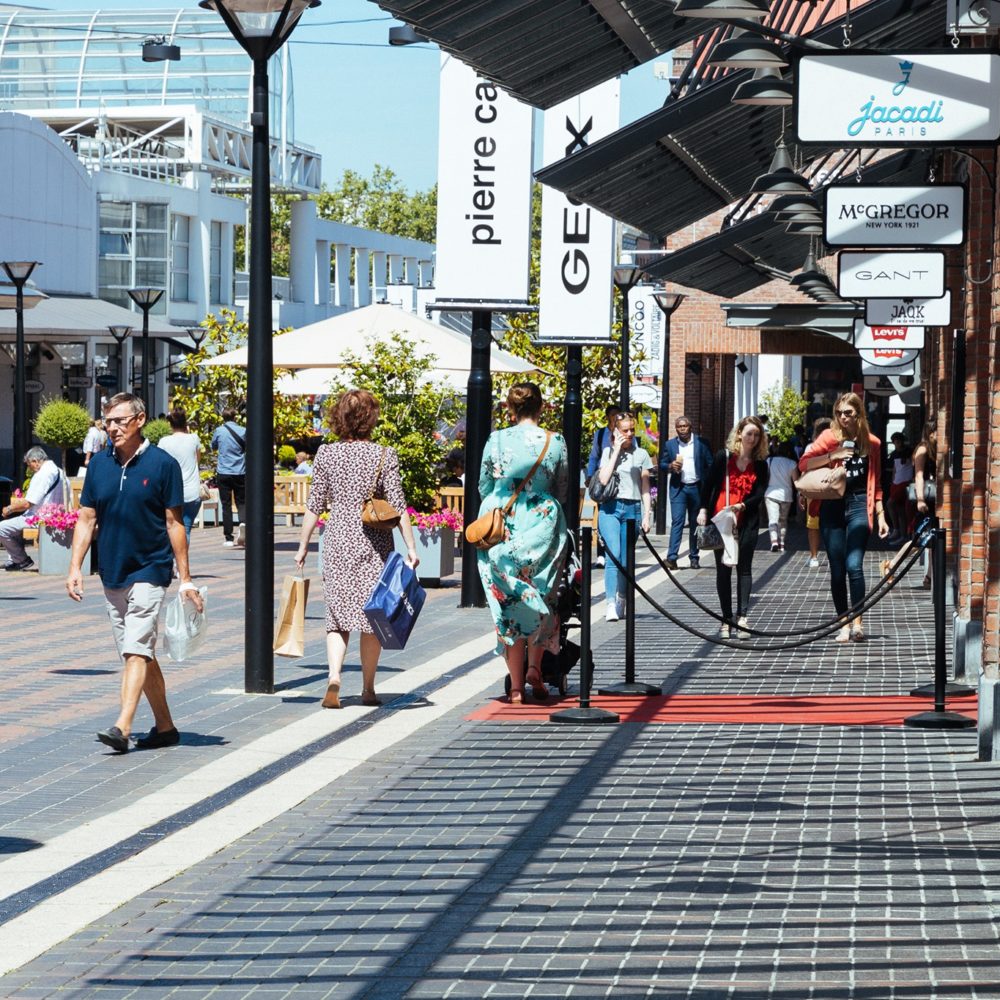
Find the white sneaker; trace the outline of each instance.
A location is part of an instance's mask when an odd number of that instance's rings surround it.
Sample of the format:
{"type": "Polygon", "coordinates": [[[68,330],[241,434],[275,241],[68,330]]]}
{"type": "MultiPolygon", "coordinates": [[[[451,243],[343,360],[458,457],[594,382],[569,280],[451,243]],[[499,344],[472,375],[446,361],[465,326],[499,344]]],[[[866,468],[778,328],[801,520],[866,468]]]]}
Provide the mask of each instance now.
{"type": "Polygon", "coordinates": [[[616,602],[608,602],[605,615],[605,621],[610,622],[620,621],[620,616],[618,611],[616,602]]]}
{"type": "Polygon", "coordinates": [[[737,638],[743,640],[750,639],[749,626],[748,620],[746,616],[740,616],[737,621],[737,638]]]}
{"type": "Polygon", "coordinates": [[[719,630],[719,637],[725,640],[729,640],[731,635],[730,625],[727,623],[721,623],[719,630]]]}
{"type": "Polygon", "coordinates": [[[596,568],[605,568],[605,558],[603,555],[599,555],[596,560],[596,568]]]}
{"type": "Polygon", "coordinates": [[[223,547],[231,548],[235,546],[235,541],[228,539],[223,541],[223,547]]]}
{"type": "Polygon", "coordinates": [[[820,564],[818,558],[814,557],[810,557],[808,564],[809,568],[819,568],[820,564]]]}
{"type": "Polygon", "coordinates": [[[245,531],[246,527],[244,523],[240,523],[236,528],[234,538],[234,545],[237,547],[245,547],[245,531]]]}

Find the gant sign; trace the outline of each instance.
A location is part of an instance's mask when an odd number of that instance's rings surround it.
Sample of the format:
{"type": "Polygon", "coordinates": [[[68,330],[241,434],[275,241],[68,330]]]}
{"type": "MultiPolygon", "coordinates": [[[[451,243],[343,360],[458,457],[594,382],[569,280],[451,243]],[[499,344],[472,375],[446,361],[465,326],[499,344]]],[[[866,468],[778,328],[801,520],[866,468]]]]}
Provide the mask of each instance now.
{"type": "Polygon", "coordinates": [[[838,294],[845,298],[940,298],[945,292],[944,276],[945,264],[943,252],[856,252],[842,251],[838,256],[838,294]]]}
{"type": "Polygon", "coordinates": [[[964,238],[965,191],[961,185],[941,185],[917,187],[844,184],[826,188],[825,241],[830,246],[933,246],[960,245],[964,238]]]}
{"type": "Polygon", "coordinates": [[[845,146],[987,144],[1000,139],[1000,55],[974,51],[879,53],[850,51],[803,55],[795,68],[795,129],[801,142],[845,146]]]}

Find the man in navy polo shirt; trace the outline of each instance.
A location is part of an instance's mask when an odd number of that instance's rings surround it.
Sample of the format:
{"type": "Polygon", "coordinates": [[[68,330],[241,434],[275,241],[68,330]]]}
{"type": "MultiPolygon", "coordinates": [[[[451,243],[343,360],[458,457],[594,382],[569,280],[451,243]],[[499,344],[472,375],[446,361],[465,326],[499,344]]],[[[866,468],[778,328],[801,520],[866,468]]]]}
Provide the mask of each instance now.
{"type": "Polygon", "coordinates": [[[89,464],[74,534],[70,570],[65,584],[70,597],[79,603],[83,595],[82,564],[98,525],[98,564],[118,654],[124,659],[120,713],[114,725],[96,735],[101,742],[118,752],[127,752],[132,724],[141,694],[145,694],[154,714],[154,727],[135,743],[141,750],[174,745],[180,741],[167,704],[164,678],[155,654],[159,610],[171,579],[174,560],[180,580],[180,593],[201,612],[203,601],[189,574],[187,540],[182,518],[183,490],[181,469],[174,458],[145,441],[141,432],[146,420],[145,404],[138,396],[119,392],[103,407],[110,448],[94,455],[89,464]]]}

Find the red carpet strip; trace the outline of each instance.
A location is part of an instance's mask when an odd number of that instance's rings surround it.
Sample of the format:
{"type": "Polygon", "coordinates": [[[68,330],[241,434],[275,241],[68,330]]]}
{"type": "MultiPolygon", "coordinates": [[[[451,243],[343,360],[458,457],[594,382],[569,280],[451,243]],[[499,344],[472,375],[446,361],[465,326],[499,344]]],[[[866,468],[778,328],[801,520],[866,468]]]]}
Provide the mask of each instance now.
{"type": "MultiPolygon", "coordinates": [[[[855,726],[900,726],[908,716],[933,709],[933,699],[905,696],[792,696],[770,695],[745,696],[693,695],[672,695],[636,698],[609,696],[593,696],[590,705],[618,713],[622,721],[651,724],[680,724],[684,723],[855,726]]],[[[577,698],[551,699],[546,703],[533,702],[529,697],[524,706],[512,706],[502,699],[492,700],[466,717],[470,721],[511,722],[544,722],[552,712],[579,704],[577,698]]],[[[976,719],[977,697],[969,696],[948,699],[946,709],[976,719]]]]}

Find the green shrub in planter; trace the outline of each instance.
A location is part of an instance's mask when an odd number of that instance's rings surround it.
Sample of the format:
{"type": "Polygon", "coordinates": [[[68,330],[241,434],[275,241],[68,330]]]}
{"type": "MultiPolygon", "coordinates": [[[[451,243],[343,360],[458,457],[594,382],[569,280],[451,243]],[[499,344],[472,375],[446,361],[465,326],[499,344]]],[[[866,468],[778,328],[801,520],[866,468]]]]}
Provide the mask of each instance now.
{"type": "Polygon", "coordinates": [[[156,445],[161,439],[172,433],[172,429],[168,421],[164,419],[155,419],[145,424],[142,431],[143,435],[152,445],[156,445]]]}
{"type": "Polygon", "coordinates": [[[78,404],[59,399],[53,399],[43,404],[36,417],[33,426],[34,435],[43,443],[60,449],[62,453],[62,467],[66,467],[66,451],[81,446],[91,425],[92,419],[88,411],[78,404]]]}
{"type": "Polygon", "coordinates": [[[290,445],[281,445],[278,449],[277,454],[278,464],[285,468],[294,468],[296,464],[296,453],[294,448],[290,445]]]}

